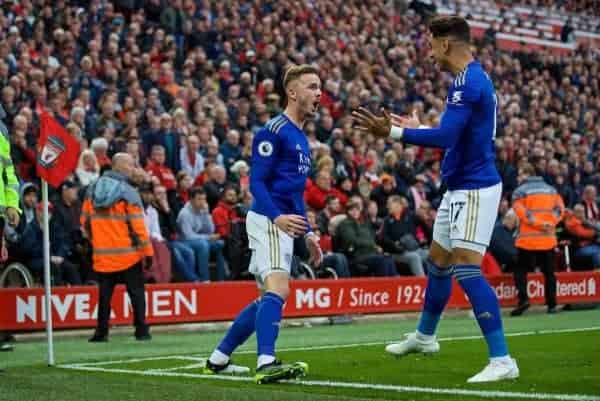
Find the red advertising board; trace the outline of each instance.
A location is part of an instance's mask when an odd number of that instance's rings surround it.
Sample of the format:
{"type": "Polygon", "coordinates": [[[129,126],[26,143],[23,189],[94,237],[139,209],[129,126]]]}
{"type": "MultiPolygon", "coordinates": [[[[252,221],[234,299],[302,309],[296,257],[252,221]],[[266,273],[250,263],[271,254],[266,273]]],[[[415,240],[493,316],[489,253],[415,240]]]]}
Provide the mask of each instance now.
{"type": "MultiPolygon", "coordinates": [[[[426,278],[403,277],[399,278],[365,278],[334,280],[293,281],[284,313],[285,317],[324,316],[351,313],[381,313],[419,311],[423,302],[426,278]]],[[[224,282],[207,284],[170,284],[146,286],[146,313],[149,324],[216,321],[233,319],[241,308],[257,296],[256,285],[252,282],[224,282]]],[[[0,303],[2,310],[0,317],[0,330],[42,330],[45,326],[45,305],[43,288],[28,289],[0,289],[0,303]]],[[[98,296],[96,287],[57,287],[53,289],[52,302],[53,323],[55,328],[75,328],[94,327],[96,322],[98,296]]],[[[557,299],[559,303],[580,302],[600,302],[600,272],[558,273],[557,299]]],[[[112,302],[113,314],[111,321],[113,325],[127,325],[132,323],[131,303],[123,285],[116,287],[112,302]]],[[[517,304],[516,291],[510,274],[488,278],[503,307],[517,304]]],[[[530,274],[528,282],[528,291],[532,304],[544,304],[544,282],[542,274],[530,274]]],[[[458,285],[454,283],[453,293],[449,303],[449,308],[470,308],[468,300],[458,285]]]]}

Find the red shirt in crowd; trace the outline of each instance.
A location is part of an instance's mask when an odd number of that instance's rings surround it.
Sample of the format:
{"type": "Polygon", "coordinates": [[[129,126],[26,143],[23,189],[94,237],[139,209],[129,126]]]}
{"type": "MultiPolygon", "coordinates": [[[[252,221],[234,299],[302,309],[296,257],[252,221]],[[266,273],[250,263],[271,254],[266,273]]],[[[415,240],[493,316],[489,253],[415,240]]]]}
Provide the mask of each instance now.
{"type": "Polygon", "coordinates": [[[347,201],[347,196],[341,192],[336,188],[331,188],[330,190],[326,191],[322,189],[318,186],[314,184],[307,186],[304,197],[306,202],[310,208],[320,211],[326,207],[326,201],[328,196],[334,196],[339,199],[341,204],[345,205],[347,201]]]}
{"type": "Polygon", "coordinates": [[[146,169],[149,173],[158,178],[162,186],[164,186],[168,190],[175,190],[177,186],[176,179],[171,169],[163,165],[160,165],[150,160],[147,165],[146,169]]]}
{"type": "Polygon", "coordinates": [[[233,207],[233,206],[226,203],[220,200],[212,213],[212,217],[215,228],[215,232],[219,234],[221,238],[225,238],[230,235],[231,227],[231,223],[241,220],[241,218],[233,207]]]}

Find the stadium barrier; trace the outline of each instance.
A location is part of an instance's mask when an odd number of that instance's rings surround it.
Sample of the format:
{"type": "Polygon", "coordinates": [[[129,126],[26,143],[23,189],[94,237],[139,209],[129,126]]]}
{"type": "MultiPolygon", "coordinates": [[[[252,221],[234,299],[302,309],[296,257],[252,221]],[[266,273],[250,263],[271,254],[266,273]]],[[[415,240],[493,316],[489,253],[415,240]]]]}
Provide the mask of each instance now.
{"type": "MultiPolygon", "coordinates": [[[[423,302],[426,280],[421,277],[403,277],[399,278],[364,278],[333,280],[292,280],[291,292],[284,311],[284,317],[328,316],[342,314],[363,314],[419,311],[423,302]]],[[[147,312],[148,324],[159,324],[232,320],[241,308],[257,296],[257,290],[254,281],[201,284],[159,284],[146,286],[147,312]]],[[[0,290],[0,303],[2,310],[0,317],[0,330],[23,331],[43,330],[45,326],[44,288],[10,288],[0,290]]],[[[51,298],[54,328],[90,328],[96,325],[98,293],[96,287],[55,287],[51,298]]],[[[600,272],[558,273],[557,297],[559,303],[600,302],[600,272]]],[[[113,296],[111,324],[116,325],[129,325],[133,318],[130,301],[124,286],[118,285],[113,296]]],[[[518,301],[511,274],[487,278],[498,296],[502,306],[513,306],[518,301]]],[[[538,273],[529,275],[527,287],[532,304],[544,304],[544,277],[538,273]]],[[[449,308],[470,308],[469,301],[455,281],[449,308]]]]}

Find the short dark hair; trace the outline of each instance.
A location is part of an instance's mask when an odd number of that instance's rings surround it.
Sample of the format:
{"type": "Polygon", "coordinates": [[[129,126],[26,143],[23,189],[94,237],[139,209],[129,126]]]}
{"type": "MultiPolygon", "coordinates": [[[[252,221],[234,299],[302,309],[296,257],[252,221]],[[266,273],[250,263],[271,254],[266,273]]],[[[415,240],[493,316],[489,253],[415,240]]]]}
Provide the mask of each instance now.
{"type": "Polygon", "coordinates": [[[429,22],[429,29],[434,38],[445,37],[451,37],[466,43],[470,43],[470,29],[466,20],[462,17],[455,15],[448,16],[442,16],[434,18],[429,22]]]}
{"type": "Polygon", "coordinates": [[[221,193],[221,197],[224,197],[226,193],[227,192],[231,190],[232,190],[236,192],[236,196],[239,192],[238,187],[234,184],[229,183],[225,185],[221,193]]]}
{"type": "Polygon", "coordinates": [[[203,187],[194,187],[189,190],[189,198],[192,199],[199,195],[206,195],[206,192],[203,187]]]}
{"type": "Polygon", "coordinates": [[[318,70],[314,67],[307,64],[301,65],[295,65],[288,68],[285,73],[283,81],[283,89],[285,90],[289,84],[291,82],[299,78],[303,75],[310,74],[314,74],[318,75],[318,70]]]}

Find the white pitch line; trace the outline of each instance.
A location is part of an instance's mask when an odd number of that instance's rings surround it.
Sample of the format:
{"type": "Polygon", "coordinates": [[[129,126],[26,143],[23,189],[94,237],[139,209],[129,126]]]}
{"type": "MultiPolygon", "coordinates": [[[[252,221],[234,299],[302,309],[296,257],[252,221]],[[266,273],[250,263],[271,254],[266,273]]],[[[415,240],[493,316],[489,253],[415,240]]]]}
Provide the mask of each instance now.
{"type": "MultiPolygon", "coordinates": [[[[323,350],[329,349],[348,348],[366,346],[385,345],[399,340],[391,340],[389,341],[366,342],[362,343],[338,344],[333,344],[317,346],[297,347],[277,348],[277,352],[300,351],[323,350]]],[[[586,328],[564,329],[531,331],[524,332],[506,333],[505,337],[514,337],[545,334],[554,334],[578,332],[596,331],[600,329],[600,325],[586,328]]],[[[483,335],[474,335],[470,336],[462,336],[439,338],[438,342],[455,341],[461,341],[483,339],[483,335]]],[[[236,351],[237,354],[244,354],[255,353],[255,350],[245,350],[241,351],[236,351]]]]}
{"type": "MultiPolygon", "coordinates": [[[[473,390],[458,389],[392,385],[359,383],[353,382],[319,381],[286,381],[284,383],[307,386],[379,390],[414,393],[444,394],[451,395],[474,396],[485,398],[511,398],[545,400],[586,401],[600,401],[600,396],[581,394],[528,393],[497,391],[473,390]]],[[[122,369],[109,369],[97,367],[69,367],[63,364],[62,368],[78,370],[92,371],[112,373],[121,373],[145,376],[172,377],[180,377],[206,379],[212,379],[249,382],[254,378],[243,376],[208,375],[177,372],[161,371],[152,370],[142,371],[122,369]]]]}
{"type": "Polygon", "coordinates": [[[119,364],[136,363],[149,361],[168,360],[174,359],[179,360],[203,361],[206,358],[190,356],[173,355],[167,356],[148,357],[140,358],[136,358],[124,360],[115,360],[96,362],[89,362],[69,364],[63,365],[73,367],[98,366],[109,365],[115,364],[119,364]]]}
{"type": "Polygon", "coordinates": [[[188,365],[172,367],[171,368],[153,369],[148,370],[148,371],[157,372],[168,372],[180,370],[189,370],[194,369],[201,368],[205,367],[206,363],[206,359],[203,359],[203,362],[188,365]]]}
{"type": "MultiPolygon", "coordinates": [[[[163,356],[139,358],[124,360],[114,360],[98,362],[87,362],[63,365],[63,366],[74,367],[101,366],[115,364],[122,364],[171,359],[192,360],[198,361],[206,359],[199,355],[198,357],[192,356],[171,355],[169,356],[163,356]]],[[[392,340],[388,341],[366,342],[360,343],[338,344],[332,344],[317,346],[308,346],[296,347],[278,348],[277,352],[303,351],[336,349],[351,348],[365,346],[386,345],[395,341],[392,340]]],[[[580,332],[595,331],[600,330],[600,326],[591,326],[593,327],[581,328],[565,329],[530,331],[522,332],[506,333],[505,337],[514,337],[545,334],[554,334],[580,332]]],[[[461,336],[440,338],[437,340],[441,342],[452,341],[462,341],[482,339],[482,335],[473,335],[471,336],[461,336]]],[[[236,351],[236,354],[252,354],[256,352],[255,350],[244,350],[240,351],[236,351]]]]}

